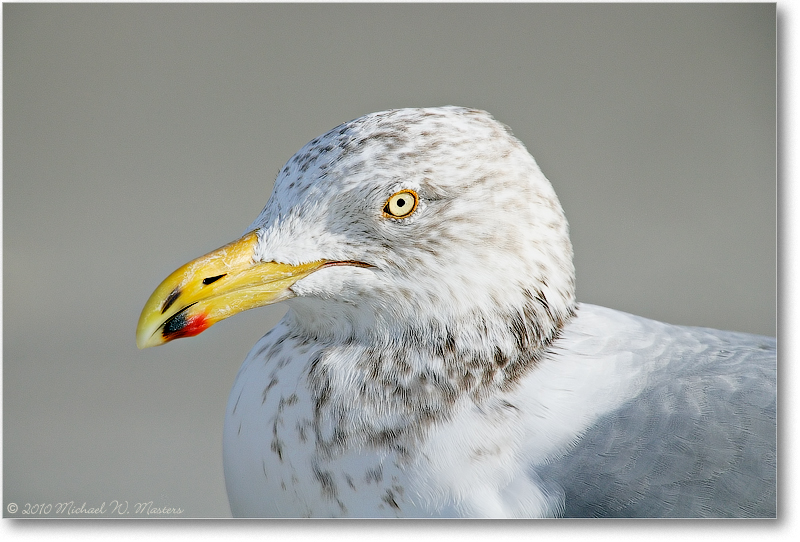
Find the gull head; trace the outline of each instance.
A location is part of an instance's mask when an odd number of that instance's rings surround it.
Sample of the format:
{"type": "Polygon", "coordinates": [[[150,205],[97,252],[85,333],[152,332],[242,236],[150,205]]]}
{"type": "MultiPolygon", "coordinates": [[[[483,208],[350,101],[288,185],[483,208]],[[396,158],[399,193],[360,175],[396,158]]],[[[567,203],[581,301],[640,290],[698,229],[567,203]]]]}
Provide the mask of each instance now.
{"type": "Polygon", "coordinates": [[[307,143],[279,171],[270,200],[242,238],[179,268],[157,288],[143,310],[136,336],[140,348],[203,332],[215,322],[241,311],[285,300],[291,309],[287,316],[299,334],[321,342],[357,341],[377,345],[410,342],[416,347],[508,360],[545,347],[575,311],[574,270],[567,222],[553,188],[521,142],[485,111],[451,107],[393,110],[370,114],[343,124],[307,143]]]}

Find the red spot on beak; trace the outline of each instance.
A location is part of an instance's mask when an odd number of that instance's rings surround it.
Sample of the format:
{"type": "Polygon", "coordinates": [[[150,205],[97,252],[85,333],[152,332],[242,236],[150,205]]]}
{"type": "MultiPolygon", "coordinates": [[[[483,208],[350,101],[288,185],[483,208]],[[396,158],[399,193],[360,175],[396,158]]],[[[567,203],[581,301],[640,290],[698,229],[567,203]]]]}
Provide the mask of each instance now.
{"type": "Polygon", "coordinates": [[[181,337],[189,337],[197,335],[206,330],[209,326],[207,323],[207,319],[205,314],[199,314],[190,318],[182,330],[179,331],[181,337]]]}
{"type": "Polygon", "coordinates": [[[210,327],[206,315],[202,313],[186,318],[185,313],[181,311],[166,322],[162,333],[165,340],[170,341],[175,339],[195,336],[201,333],[210,327]]]}

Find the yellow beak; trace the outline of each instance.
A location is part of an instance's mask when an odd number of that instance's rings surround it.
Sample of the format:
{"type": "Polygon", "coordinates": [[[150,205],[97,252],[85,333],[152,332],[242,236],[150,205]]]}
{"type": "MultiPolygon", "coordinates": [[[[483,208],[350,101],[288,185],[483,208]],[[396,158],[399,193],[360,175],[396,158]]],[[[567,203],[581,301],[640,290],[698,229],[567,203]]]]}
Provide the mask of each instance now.
{"type": "Polygon", "coordinates": [[[155,290],[143,308],[137,327],[136,339],[139,349],[160,345],[175,339],[197,335],[217,322],[242,311],[288,299],[294,295],[289,288],[296,282],[332,262],[318,261],[297,265],[282,264],[274,262],[254,262],[253,257],[257,241],[257,233],[251,232],[241,238],[179,268],[165,279],[155,290]]]}

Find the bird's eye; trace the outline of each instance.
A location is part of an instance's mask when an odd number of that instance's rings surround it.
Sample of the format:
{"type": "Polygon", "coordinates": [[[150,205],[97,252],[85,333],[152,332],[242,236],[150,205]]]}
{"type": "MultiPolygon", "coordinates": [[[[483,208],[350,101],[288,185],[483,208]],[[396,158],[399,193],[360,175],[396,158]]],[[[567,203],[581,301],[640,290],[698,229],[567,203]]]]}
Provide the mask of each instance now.
{"type": "Polygon", "coordinates": [[[391,196],[387,201],[383,209],[384,216],[391,218],[404,218],[412,214],[415,210],[418,204],[419,198],[416,192],[407,188],[391,196]]]}

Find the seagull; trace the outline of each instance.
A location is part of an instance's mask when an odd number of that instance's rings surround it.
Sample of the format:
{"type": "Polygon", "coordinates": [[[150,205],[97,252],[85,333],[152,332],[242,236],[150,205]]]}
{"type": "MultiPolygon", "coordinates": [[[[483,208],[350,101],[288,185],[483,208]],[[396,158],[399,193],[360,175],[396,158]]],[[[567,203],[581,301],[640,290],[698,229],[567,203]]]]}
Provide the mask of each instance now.
{"type": "Polygon", "coordinates": [[[223,318],[267,304],[285,302],[289,309],[284,318],[255,344],[235,378],[226,411],[223,441],[224,474],[232,515],[248,517],[776,517],[776,339],[757,335],[672,325],[576,301],[573,256],[567,221],[553,188],[521,141],[485,111],[448,106],[375,112],[343,124],[309,142],[281,168],[265,208],[241,238],[179,268],[162,282],[145,304],[136,331],[140,349],[199,334],[223,318]]]}

